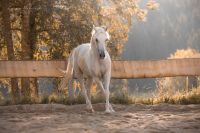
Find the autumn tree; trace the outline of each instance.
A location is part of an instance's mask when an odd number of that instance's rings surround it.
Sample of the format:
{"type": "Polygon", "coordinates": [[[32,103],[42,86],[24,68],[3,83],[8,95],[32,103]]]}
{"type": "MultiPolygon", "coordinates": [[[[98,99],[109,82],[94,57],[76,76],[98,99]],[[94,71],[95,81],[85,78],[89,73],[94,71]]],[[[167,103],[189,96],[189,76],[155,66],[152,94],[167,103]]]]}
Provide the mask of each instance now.
{"type": "MultiPolygon", "coordinates": [[[[9,3],[10,2],[6,0],[2,0],[0,1],[2,12],[2,21],[3,27],[2,27],[4,39],[7,47],[7,54],[8,60],[15,60],[14,49],[12,38],[11,24],[10,19],[9,3]]],[[[18,102],[17,101],[19,98],[19,93],[20,95],[19,91],[17,78],[12,78],[11,81],[11,88],[14,102],[18,102]]]]}

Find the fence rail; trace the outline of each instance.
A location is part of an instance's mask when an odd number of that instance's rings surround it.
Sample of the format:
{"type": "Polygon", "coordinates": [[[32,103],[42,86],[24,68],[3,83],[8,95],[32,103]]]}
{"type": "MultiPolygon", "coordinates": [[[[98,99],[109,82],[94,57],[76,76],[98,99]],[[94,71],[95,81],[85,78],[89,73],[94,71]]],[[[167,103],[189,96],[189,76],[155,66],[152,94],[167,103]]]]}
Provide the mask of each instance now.
{"type": "MultiPolygon", "coordinates": [[[[191,58],[187,59],[177,59],[161,60],[157,60],[135,61],[112,61],[112,78],[124,79],[135,78],[154,78],[165,77],[186,76],[200,76],[200,58],[191,58]]],[[[58,69],[62,69],[66,68],[66,63],[63,59],[63,61],[57,61],[59,60],[55,61],[0,61],[0,76],[1,78],[22,77],[62,77],[63,75],[58,69]]]]}

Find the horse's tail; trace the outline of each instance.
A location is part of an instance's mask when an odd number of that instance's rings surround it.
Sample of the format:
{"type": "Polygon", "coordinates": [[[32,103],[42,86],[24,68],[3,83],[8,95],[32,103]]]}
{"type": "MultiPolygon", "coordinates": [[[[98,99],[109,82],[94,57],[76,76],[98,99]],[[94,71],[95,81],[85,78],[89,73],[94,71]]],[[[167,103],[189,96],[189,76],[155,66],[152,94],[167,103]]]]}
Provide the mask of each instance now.
{"type": "Polygon", "coordinates": [[[75,50],[73,50],[68,59],[67,68],[68,69],[64,70],[59,69],[60,71],[64,73],[64,75],[63,79],[62,79],[59,87],[58,90],[62,90],[65,89],[66,85],[66,84],[69,80],[73,78],[73,74],[74,64],[74,58],[75,50]]]}
{"type": "Polygon", "coordinates": [[[69,78],[73,78],[73,74],[74,64],[74,56],[75,50],[73,50],[70,57],[69,56],[67,67],[66,74],[69,78]]]}

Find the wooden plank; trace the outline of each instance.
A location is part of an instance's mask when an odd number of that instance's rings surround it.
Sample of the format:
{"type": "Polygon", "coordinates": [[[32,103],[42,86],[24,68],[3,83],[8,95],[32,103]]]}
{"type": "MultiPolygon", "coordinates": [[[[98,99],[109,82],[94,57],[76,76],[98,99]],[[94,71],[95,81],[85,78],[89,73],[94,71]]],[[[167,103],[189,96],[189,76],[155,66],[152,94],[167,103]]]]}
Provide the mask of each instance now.
{"type": "Polygon", "coordinates": [[[64,69],[66,65],[65,61],[0,61],[0,77],[61,77],[62,75],[62,73],[58,70],[59,68],[64,70],[64,69]]]}
{"type": "MultiPolygon", "coordinates": [[[[186,76],[200,76],[200,58],[193,58],[189,59],[178,59],[162,60],[158,60],[136,61],[112,61],[112,78],[124,79],[135,78],[154,78],[165,77],[186,76]]],[[[19,77],[62,77],[63,74],[57,69],[62,69],[66,68],[66,62],[64,61],[0,61],[0,77],[2,78],[19,77]]]]}
{"type": "Polygon", "coordinates": [[[112,71],[112,77],[115,78],[122,78],[126,79],[133,78],[153,78],[166,77],[185,76],[200,76],[200,58],[195,58],[197,59],[179,59],[161,60],[157,60],[151,61],[153,60],[145,61],[113,61],[114,67],[114,68],[112,71]],[[122,68],[122,63],[124,66],[123,70],[122,68]]]}

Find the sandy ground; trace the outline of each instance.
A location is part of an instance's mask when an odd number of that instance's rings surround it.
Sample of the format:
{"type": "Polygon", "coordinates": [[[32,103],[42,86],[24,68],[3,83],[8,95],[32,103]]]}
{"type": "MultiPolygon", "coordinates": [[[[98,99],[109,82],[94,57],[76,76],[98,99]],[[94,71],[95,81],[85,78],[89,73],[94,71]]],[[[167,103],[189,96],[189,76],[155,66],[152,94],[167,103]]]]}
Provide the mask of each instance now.
{"type": "Polygon", "coordinates": [[[104,104],[97,104],[93,105],[96,113],[90,113],[85,110],[85,105],[74,105],[68,106],[57,104],[48,104],[46,105],[38,104],[35,105],[20,105],[4,106],[0,106],[0,132],[3,133],[96,133],[94,132],[103,133],[124,133],[128,132],[133,133],[135,132],[160,133],[164,132],[169,133],[177,132],[175,133],[200,133],[200,105],[171,105],[165,104],[149,106],[145,105],[113,105],[116,112],[112,114],[108,114],[104,112],[104,104]]]}

